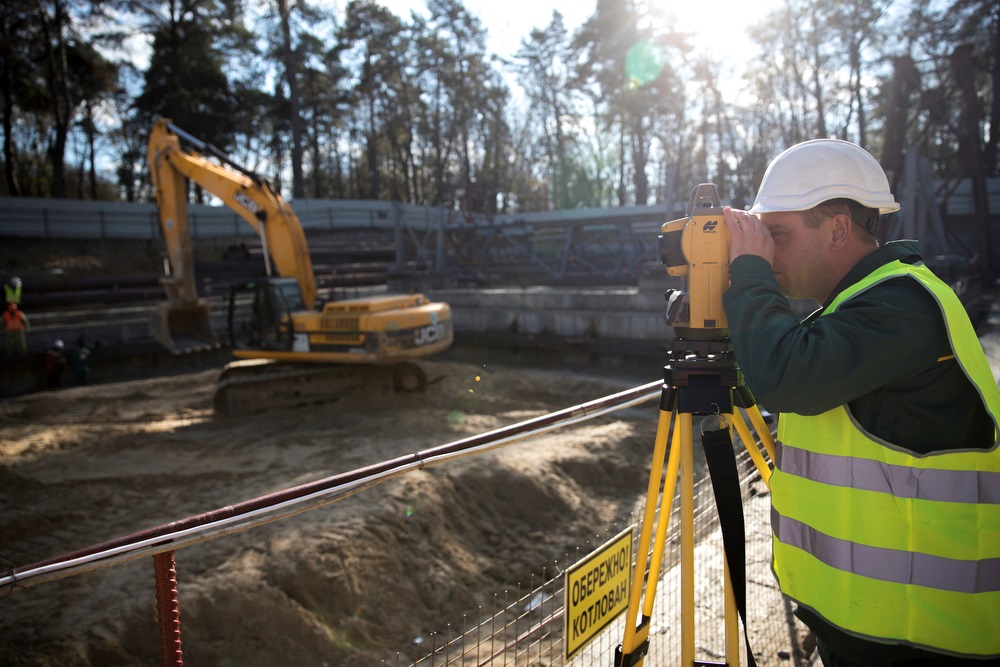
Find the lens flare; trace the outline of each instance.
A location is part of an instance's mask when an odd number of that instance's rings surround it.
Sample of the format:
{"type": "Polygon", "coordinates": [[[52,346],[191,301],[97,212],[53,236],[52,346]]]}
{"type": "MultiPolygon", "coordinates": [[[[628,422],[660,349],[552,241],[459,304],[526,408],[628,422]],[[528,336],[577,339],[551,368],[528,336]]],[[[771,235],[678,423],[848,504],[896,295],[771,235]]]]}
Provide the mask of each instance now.
{"type": "Polygon", "coordinates": [[[640,41],[631,48],[627,54],[625,63],[626,75],[629,87],[633,89],[648,85],[657,79],[665,67],[667,58],[663,48],[651,40],[646,39],[640,41]]]}

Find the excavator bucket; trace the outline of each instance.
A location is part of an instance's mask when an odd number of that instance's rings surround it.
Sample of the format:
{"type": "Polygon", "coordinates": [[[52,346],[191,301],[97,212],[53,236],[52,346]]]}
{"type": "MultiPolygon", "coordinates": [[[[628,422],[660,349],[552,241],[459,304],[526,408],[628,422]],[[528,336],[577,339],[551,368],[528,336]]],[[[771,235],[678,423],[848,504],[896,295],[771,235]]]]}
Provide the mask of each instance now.
{"type": "Polygon", "coordinates": [[[151,332],[155,339],[174,354],[181,354],[214,349],[220,346],[217,338],[212,329],[210,308],[207,302],[200,300],[194,304],[179,304],[168,301],[160,302],[151,319],[151,332]]]}

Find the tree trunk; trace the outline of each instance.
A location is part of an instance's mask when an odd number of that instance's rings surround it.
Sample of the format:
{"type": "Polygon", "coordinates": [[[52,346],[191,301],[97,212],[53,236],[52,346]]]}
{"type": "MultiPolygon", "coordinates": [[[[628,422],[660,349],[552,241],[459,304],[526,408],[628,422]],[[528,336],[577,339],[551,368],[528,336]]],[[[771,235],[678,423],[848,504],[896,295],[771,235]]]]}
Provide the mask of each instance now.
{"type": "Polygon", "coordinates": [[[646,205],[648,201],[648,179],[645,169],[646,165],[645,134],[641,115],[637,113],[633,116],[632,147],[633,169],[634,169],[633,180],[636,191],[634,204],[639,205],[646,205]]]}
{"type": "Polygon", "coordinates": [[[65,167],[65,155],[71,114],[73,106],[68,83],[66,46],[62,30],[65,18],[65,14],[61,0],[54,0],[52,18],[42,11],[41,20],[47,48],[47,64],[49,75],[48,80],[50,92],[54,135],[49,150],[52,172],[52,196],[59,198],[66,198],[65,167]]]}
{"type": "Polygon", "coordinates": [[[3,132],[4,178],[9,196],[20,196],[21,194],[18,182],[15,175],[15,168],[16,164],[13,134],[13,109],[11,69],[11,64],[8,60],[4,59],[2,75],[0,73],[0,93],[3,97],[3,132]]]}
{"type": "Polygon", "coordinates": [[[817,137],[823,138],[827,136],[827,129],[825,123],[825,109],[824,96],[821,78],[822,69],[821,64],[821,58],[818,44],[813,44],[813,95],[816,103],[817,125],[817,137]]]}
{"type": "Polygon", "coordinates": [[[993,37],[993,44],[992,89],[990,112],[990,127],[985,158],[987,174],[992,175],[998,175],[998,151],[1000,151],[1000,93],[996,92],[1000,90],[1000,6],[995,6],[993,37]]]}
{"type": "Polygon", "coordinates": [[[285,70],[285,76],[289,91],[289,118],[292,137],[291,151],[293,186],[293,198],[304,198],[304,180],[302,164],[303,160],[302,137],[302,123],[300,115],[300,102],[297,78],[297,65],[292,42],[288,5],[286,0],[277,0],[283,41],[282,48],[285,70]]]}
{"type": "Polygon", "coordinates": [[[853,94],[852,95],[857,105],[858,121],[858,142],[861,147],[867,148],[867,139],[866,116],[863,103],[863,97],[861,79],[862,74],[861,67],[860,40],[852,42],[851,49],[850,62],[854,84],[853,94]]]}
{"type": "Polygon", "coordinates": [[[975,87],[971,45],[966,44],[956,48],[951,57],[952,72],[959,85],[964,104],[962,112],[963,125],[959,132],[960,155],[964,166],[971,181],[974,207],[973,218],[976,231],[979,237],[979,268],[983,277],[991,284],[994,277],[991,240],[989,203],[985,175],[983,167],[977,96],[975,87]]]}

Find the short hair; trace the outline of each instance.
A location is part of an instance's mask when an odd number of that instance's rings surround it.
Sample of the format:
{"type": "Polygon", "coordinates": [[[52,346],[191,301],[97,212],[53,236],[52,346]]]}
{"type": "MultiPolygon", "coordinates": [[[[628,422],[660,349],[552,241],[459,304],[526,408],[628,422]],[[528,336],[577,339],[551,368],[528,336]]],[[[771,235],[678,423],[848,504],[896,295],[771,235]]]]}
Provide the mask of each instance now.
{"type": "Polygon", "coordinates": [[[870,236],[875,237],[880,219],[879,210],[876,208],[868,207],[854,200],[846,198],[838,198],[825,201],[803,213],[806,225],[811,228],[819,227],[824,219],[840,214],[847,214],[856,225],[870,236]]]}

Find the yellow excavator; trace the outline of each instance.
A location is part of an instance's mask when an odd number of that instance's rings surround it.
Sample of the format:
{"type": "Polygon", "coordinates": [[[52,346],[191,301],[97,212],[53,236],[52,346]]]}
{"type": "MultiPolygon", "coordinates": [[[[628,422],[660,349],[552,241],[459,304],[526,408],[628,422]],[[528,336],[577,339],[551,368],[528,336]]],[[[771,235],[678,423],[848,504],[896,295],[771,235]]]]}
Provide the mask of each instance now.
{"type": "Polygon", "coordinates": [[[215,410],[222,414],[238,414],[335,400],[375,380],[401,391],[423,391],[429,382],[425,373],[414,361],[448,349],[454,340],[450,305],[431,301],[424,294],[380,295],[318,304],[318,292],[304,230],[290,205],[263,177],[232,162],[224,153],[159,117],[153,125],[148,144],[148,159],[167,255],[161,280],[168,298],[158,305],[151,322],[153,338],[175,354],[220,347],[212,326],[210,304],[198,294],[188,220],[188,180],[217,197],[257,231],[262,246],[266,277],[233,288],[228,297],[227,319],[234,360],[222,370],[215,395],[215,410]]]}

